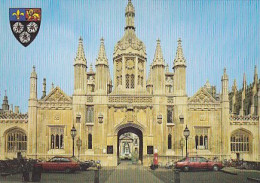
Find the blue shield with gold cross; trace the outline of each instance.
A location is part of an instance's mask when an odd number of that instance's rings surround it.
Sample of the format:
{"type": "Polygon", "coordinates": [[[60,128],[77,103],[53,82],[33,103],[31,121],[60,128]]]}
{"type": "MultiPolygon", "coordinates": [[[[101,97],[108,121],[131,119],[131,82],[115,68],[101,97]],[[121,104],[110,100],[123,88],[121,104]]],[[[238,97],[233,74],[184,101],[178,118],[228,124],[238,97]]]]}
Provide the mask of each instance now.
{"type": "Polygon", "coordinates": [[[34,40],[38,33],[40,28],[41,18],[41,8],[9,8],[9,17],[11,29],[15,37],[22,45],[26,47],[27,46],[34,40]]]}

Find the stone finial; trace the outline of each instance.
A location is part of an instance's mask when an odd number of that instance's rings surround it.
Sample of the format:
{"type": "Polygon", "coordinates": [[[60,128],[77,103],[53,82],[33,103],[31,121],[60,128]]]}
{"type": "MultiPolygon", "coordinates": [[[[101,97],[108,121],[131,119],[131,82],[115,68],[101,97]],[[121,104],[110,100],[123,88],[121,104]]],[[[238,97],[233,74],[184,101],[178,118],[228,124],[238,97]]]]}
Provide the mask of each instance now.
{"type": "Polygon", "coordinates": [[[54,83],[52,81],[52,91],[54,88],[54,83]]]}
{"type": "Polygon", "coordinates": [[[77,64],[81,64],[86,66],[86,61],[83,45],[83,40],[81,36],[79,39],[78,47],[77,52],[77,53],[76,57],[74,61],[75,62],[74,65],[77,64]]]}
{"type": "Polygon", "coordinates": [[[228,80],[228,76],[226,70],[226,68],[224,68],[223,76],[222,77],[222,82],[224,80],[228,80]]]}
{"type": "Polygon", "coordinates": [[[100,41],[100,47],[98,55],[98,58],[96,60],[96,65],[101,64],[108,65],[108,60],[106,54],[104,42],[103,36],[100,41]]]}
{"type": "Polygon", "coordinates": [[[125,30],[130,29],[131,29],[135,30],[134,23],[135,10],[133,5],[131,1],[132,0],[128,1],[128,3],[125,9],[126,25],[125,30]]]}
{"type": "Polygon", "coordinates": [[[90,67],[90,72],[93,72],[93,66],[91,62],[90,67]]]}
{"type": "Polygon", "coordinates": [[[167,63],[166,68],[166,72],[169,72],[169,65],[167,63]]]}
{"type": "Polygon", "coordinates": [[[208,79],[207,80],[204,86],[204,87],[210,89],[211,87],[211,86],[208,79]]]}
{"type": "Polygon", "coordinates": [[[157,64],[162,65],[160,64],[164,65],[164,61],[161,47],[159,38],[157,41],[156,51],[155,52],[153,63],[153,65],[159,65],[157,64]]]}
{"type": "Polygon", "coordinates": [[[177,66],[186,66],[186,61],[184,56],[181,42],[182,42],[180,38],[178,40],[178,44],[176,54],[174,61],[174,67],[177,66]]]}
{"type": "Polygon", "coordinates": [[[31,74],[31,78],[37,78],[37,73],[36,72],[35,65],[33,65],[33,69],[31,74]]]}

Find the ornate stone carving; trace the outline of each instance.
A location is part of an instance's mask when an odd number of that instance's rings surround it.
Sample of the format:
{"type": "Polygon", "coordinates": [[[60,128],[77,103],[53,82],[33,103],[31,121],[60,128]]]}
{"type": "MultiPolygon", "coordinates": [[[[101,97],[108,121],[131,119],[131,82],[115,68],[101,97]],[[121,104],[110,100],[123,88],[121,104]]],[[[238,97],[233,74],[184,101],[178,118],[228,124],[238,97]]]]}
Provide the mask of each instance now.
{"type": "Polygon", "coordinates": [[[255,116],[247,115],[249,116],[235,115],[230,115],[230,124],[235,125],[257,125],[259,121],[259,116],[255,116]]]}
{"type": "Polygon", "coordinates": [[[88,96],[87,98],[87,102],[93,102],[93,96],[88,96]]]}
{"type": "Polygon", "coordinates": [[[152,103],[152,97],[148,96],[110,96],[109,98],[109,102],[112,103],[152,103]]]}

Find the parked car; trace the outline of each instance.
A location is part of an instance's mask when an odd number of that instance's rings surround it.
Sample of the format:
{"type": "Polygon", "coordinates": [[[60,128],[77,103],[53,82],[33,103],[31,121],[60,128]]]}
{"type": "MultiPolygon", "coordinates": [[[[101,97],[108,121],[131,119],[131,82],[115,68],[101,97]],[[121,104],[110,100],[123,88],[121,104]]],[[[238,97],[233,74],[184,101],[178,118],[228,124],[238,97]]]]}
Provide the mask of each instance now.
{"type": "Polygon", "coordinates": [[[52,158],[48,161],[46,162],[40,162],[35,164],[36,167],[41,167],[43,171],[65,171],[66,173],[75,172],[76,170],[80,170],[80,164],[72,158],[70,157],[68,157],[57,156],[52,158]]]}
{"type": "Polygon", "coordinates": [[[88,161],[81,161],[76,158],[77,157],[72,157],[72,159],[79,163],[80,167],[80,170],[85,171],[86,170],[93,165],[93,161],[92,160],[88,161]]]}
{"type": "Polygon", "coordinates": [[[207,158],[201,157],[187,157],[181,160],[176,162],[175,164],[175,168],[180,169],[184,171],[188,171],[194,169],[205,169],[210,170],[217,171],[223,168],[222,162],[211,161],[206,159],[207,158]]]}

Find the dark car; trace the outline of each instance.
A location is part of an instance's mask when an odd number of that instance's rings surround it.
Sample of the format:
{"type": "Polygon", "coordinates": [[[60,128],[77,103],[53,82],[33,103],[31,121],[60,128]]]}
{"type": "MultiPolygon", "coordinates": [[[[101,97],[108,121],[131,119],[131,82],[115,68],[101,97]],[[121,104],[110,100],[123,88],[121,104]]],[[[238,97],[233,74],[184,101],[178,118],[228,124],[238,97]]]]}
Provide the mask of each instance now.
{"type": "Polygon", "coordinates": [[[188,171],[194,169],[205,169],[210,170],[217,171],[223,168],[223,166],[221,162],[207,160],[206,158],[202,157],[187,157],[181,160],[176,162],[175,164],[175,168],[180,169],[184,171],[188,171]]]}
{"type": "Polygon", "coordinates": [[[53,158],[46,162],[40,162],[35,164],[35,167],[39,167],[44,171],[65,171],[66,173],[75,172],[76,170],[80,170],[80,164],[72,158],[70,157],[66,157],[56,156],[58,157],[53,157],[53,158]]]}
{"type": "Polygon", "coordinates": [[[88,169],[88,168],[93,166],[93,161],[92,160],[88,161],[81,161],[76,158],[77,157],[72,157],[72,159],[79,163],[80,167],[80,170],[84,171],[88,169]]]}

